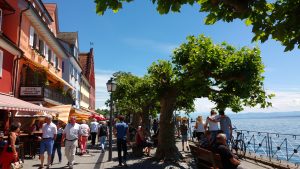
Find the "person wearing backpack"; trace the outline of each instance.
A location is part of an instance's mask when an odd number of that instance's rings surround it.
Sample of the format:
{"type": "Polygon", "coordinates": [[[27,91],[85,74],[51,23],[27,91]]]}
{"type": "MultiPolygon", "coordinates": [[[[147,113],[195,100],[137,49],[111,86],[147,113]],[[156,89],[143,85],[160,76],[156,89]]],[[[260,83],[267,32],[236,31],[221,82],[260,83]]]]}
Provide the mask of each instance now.
{"type": "Polygon", "coordinates": [[[106,140],[108,134],[107,129],[107,125],[105,121],[102,121],[100,127],[99,126],[99,131],[98,135],[99,135],[100,144],[102,152],[106,151],[105,150],[105,146],[106,140]]]}

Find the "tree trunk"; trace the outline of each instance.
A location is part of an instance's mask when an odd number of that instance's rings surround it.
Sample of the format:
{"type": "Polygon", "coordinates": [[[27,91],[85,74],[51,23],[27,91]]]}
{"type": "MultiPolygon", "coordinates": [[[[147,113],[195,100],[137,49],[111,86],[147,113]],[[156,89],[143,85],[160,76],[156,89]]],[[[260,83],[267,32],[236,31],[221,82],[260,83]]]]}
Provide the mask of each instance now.
{"type": "Polygon", "coordinates": [[[174,128],[173,112],[175,108],[176,98],[176,91],[174,90],[169,90],[165,92],[165,94],[161,97],[160,102],[161,108],[160,113],[159,132],[158,141],[158,145],[155,156],[158,160],[177,161],[182,157],[177,148],[176,145],[174,133],[175,127],[174,128]]]}
{"type": "Polygon", "coordinates": [[[140,125],[141,125],[140,122],[141,120],[140,113],[133,113],[133,117],[132,122],[133,127],[136,128],[140,125]]]}
{"type": "Polygon", "coordinates": [[[143,127],[147,133],[150,133],[150,121],[149,116],[150,118],[149,113],[149,106],[145,106],[147,107],[143,107],[143,111],[141,115],[142,117],[142,125],[143,127]]]}

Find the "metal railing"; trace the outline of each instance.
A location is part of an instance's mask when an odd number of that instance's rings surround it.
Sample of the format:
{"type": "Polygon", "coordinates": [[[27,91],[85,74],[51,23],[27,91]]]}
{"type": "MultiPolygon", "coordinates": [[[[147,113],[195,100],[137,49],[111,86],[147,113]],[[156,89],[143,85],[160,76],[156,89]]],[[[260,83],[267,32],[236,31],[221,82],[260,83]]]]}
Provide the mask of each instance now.
{"type": "Polygon", "coordinates": [[[243,140],[246,146],[246,153],[258,156],[259,157],[264,158],[270,161],[274,161],[280,162],[285,161],[299,165],[300,163],[300,152],[299,154],[300,146],[300,135],[292,134],[284,134],[278,133],[264,132],[244,130],[234,130],[233,134],[234,138],[238,134],[236,133],[240,133],[239,139],[243,140]]]}
{"type": "Polygon", "coordinates": [[[44,87],[44,98],[46,98],[60,103],[65,104],[73,104],[74,101],[73,101],[72,97],[65,95],[64,95],[56,90],[52,88],[48,87],[44,87]]]}

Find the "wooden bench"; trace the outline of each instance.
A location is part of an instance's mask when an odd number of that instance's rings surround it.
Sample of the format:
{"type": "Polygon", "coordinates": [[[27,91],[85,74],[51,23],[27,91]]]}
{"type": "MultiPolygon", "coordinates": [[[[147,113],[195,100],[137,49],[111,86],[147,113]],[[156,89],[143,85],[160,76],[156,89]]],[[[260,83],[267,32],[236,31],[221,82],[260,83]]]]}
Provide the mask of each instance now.
{"type": "Polygon", "coordinates": [[[213,153],[213,152],[206,149],[202,148],[192,145],[190,145],[190,149],[193,156],[194,156],[199,167],[200,168],[213,169],[221,169],[223,168],[220,155],[218,154],[213,153]]]}

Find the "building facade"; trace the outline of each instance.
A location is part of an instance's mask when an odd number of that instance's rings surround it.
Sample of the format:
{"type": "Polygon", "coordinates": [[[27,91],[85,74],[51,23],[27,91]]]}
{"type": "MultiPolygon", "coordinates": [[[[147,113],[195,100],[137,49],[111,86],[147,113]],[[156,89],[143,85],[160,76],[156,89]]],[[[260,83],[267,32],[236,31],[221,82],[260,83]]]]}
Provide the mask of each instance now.
{"type": "Polygon", "coordinates": [[[56,5],[48,5],[49,11],[48,10],[41,0],[33,0],[31,1],[25,1],[24,5],[24,9],[20,9],[21,11],[20,30],[21,28],[20,34],[19,47],[25,53],[18,62],[17,70],[18,74],[17,81],[16,96],[24,100],[47,107],[50,107],[65,104],[74,104],[74,99],[72,96],[72,91],[74,88],[62,78],[62,61],[68,57],[62,46],[56,38],[58,31],[57,9],[56,5]]]}
{"type": "Polygon", "coordinates": [[[62,65],[63,63],[63,79],[67,81],[74,89],[73,94],[75,100],[74,105],[75,108],[79,109],[80,107],[80,99],[81,95],[80,90],[81,77],[80,75],[82,71],[82,69],[78,60],[79,56],[79,52],[78,33],[76,32],[59,32],[57,37],[58,37],[59,42],[61,43],[65,50],[68,54],[68,58],[64,59],[62,65]]]}
{"type": "Polygon", "coordinates": [[[85,110],[89,110],[90,104],[89,96],[90,92],[90,85],[88,80],[85,76],[85,75],[82,74],[81,79],[81,87],[80,91],[81,93],[80,104],[80,108],[85,110]]]}
{"type": "Polygon", "coordinates": [[[86,77],[89,82],[90,86],[89,91],[89,109],[93,111],[95,111],[95,81],[94,64],[94,52],[92,47],[89,52],[85,53],[80,53],[79,56],[79,60],[82,67],[82,74],[86,77]]]}

